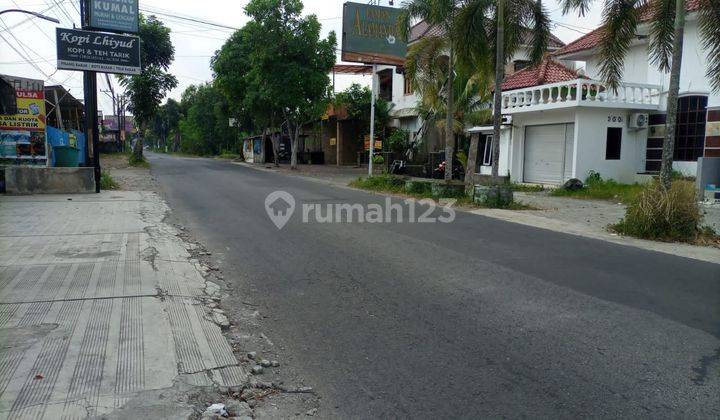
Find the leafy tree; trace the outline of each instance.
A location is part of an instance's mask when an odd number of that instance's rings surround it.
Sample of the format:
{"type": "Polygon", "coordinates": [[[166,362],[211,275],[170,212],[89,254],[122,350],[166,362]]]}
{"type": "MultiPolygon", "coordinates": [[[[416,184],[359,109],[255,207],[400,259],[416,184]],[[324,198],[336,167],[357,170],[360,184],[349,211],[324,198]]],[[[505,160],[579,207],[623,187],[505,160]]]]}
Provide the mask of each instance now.
{"type": "MultiPolygon", "coordinates": [[[[406,62],[406,76],[410,78],[414,89],[420,96],[418,107],[420,115],[424,115],[427,120],[443,130],[447,127],[447,119],[441,116],[447,116],[447,84],[449,67],[448,62],[443,54],[449,47],[449,38],[445,33],[437,36],[430,36],[421,38],[410,46],[406,62]]],[[[456,67],[451,92],[454,98],[454,108],[452,112],[452,135],[462,134],[466,125],[478,125],[486,123],[489,119],[490,112],[486,105],[489,101],[490,84],[488,74],[480,68],[470,68],[456,67]]],[[[471,175],[474,168],[475,156],[477,152],[477,140],[470,147],[470,165],[466,165],[466,171],[471,175]]],[[[466,176],[466,182],[472,182],[472,176],[466,176]]]]}
{"type": "MultiPolygon", "coordinates": [[[[600,74],[613,88],[617,88],[622,79],[625,57],[632,43],[636,38],[637,28],[641,21],[641,15],[649,10],[650,15],[649,48],[650,61],[662,71],[671,73],[668,92],[666,126],[663,148],[660,178],[664,186],[668,189],[671,183],[680,77],[681,70],[686,8],[687,0],[604,0],[603,35],[599,48],[601,60],[600,74]]],[[[720,31],[717,26],[720,19],[720,2],[713,0],[699,0],[698,15],[700,37],[708,58],[708,66],[706,74],[714,90],[720,92],[720,31]]],[[[576,10],[583,16],[588,10],[593,0],[563,0],[563,8],[564,14],[576,10]]]]}
{"type": "MultiPolygon", "coordinates": [[[[343,91],[336,94],[334,98],[333,103],[336,107],[345,109],[349,118],[354,121],[357,135],[356,141],[362,142],[365,136],[369,134],[370,117],[372,92],[367,86],[364,87],[354,82],[352,85],[343,91]]],[[[379,133],[390,121],[390,114],[391,105],[385,100],[378,98],[375,105],[375,133],[379,133]]]]}
{"type": "Polygon", "coordinates": [[[142,161],[143,139],[145,131],[155,115],[162,100],[168,91],[177,86],[177,79],[167,71],[174,58],[174,47],[170,39],[170,29],[161,22],[154,16],[147,17],[140,16],[139,36],[141,41],[141,59],[142,71],[140,75],[124,76],[119,77],[120,83],[125,89],[129,98],[129,108],[138,124],[140,139],[136,142],[132,157],[137,161],[142,161]]]}
{"type": "Polygon", "coordinates": [[[273,109],[286,121],[292,142],[291,153],[291,167],[296,168],[300,129],[303,124],[319,117],[324,111],[329,100],[329,73],[335,61],[336,34],[332,31],[327,39],[320,39],[320,24],[315,15],[301,16],[303,5],[300,0],[251,0],[244,10],[251,19],[245,27],[251,44],[249,73],[247,74],[248,90],[256,104],[265,109],[273,109]]]}
{"type": "MultiPolygon", "coordinates": [[[[430,25],[438,27],[448,35],[448,41],[445,45],[447,57],[447,74],[445,86],[452,86],[455,69],[455,46],[454,38],[450,35],[454,33],[455,17],[459,7],[459,2],[444,0],[408,0],[402,3],[403,8],[398,19],[398,23],[401,34],[406,40],[409,36],[410,29],[415,20],[422,19],[430,25]]],[[[454,94],[453,89],[446,89],[447,93],[445,99],[446,103],[445,112],[446,121],[445,138],[445,153],[446,159],[445,174],[445,180],[449,182],[452,178],[452,164],[454,153],[454,133],[447,127],[453,127],[454,103],[454,94]]]]}
{"type": "MultiPolygon", "coordinates": [[[[182,115],[180,103],[171,98],[169,98],[164,105],[160,106],[151,124],[151,129],[156,138],[161,141],[163,146],[167,146],[167,140],[171,133],[176,133],[179,127],[179,123],[182,115]]],[[[177,150],[177,145],[173,142],[173,150],[177,150]]]]}
{"type": "Polygon", "coordinates": [[[530,60],[535,66],[541,62],[546,52],[550,36],[550,18],[541,0],[467,0],[455,16],[456,20],[452,37],[457,46],[459,67],[464,68],[494,69],[493,127],[492,164],[492,175],[495,180],[498,176],[500,131],[502,116],[501,102],[502,96],[501,86],[505,76],[504,71],[505,65],[521,44],[530,43],[530,60]],[[526,38],[528,33],[532,34],[528,42],[526,38]]]}
{"type": "Polygon", "coordinates": [[[181,136],[180,149],[185,152],[202,155],[215,155],[224,150],[231,149],[236,140],[237,128],[229,126],[228,121],[230,116],[228,100],[217,87],[210,83],[190,86],[183,94],[180,106],[184,111],[179,123],[179,129],[181,136]]]}

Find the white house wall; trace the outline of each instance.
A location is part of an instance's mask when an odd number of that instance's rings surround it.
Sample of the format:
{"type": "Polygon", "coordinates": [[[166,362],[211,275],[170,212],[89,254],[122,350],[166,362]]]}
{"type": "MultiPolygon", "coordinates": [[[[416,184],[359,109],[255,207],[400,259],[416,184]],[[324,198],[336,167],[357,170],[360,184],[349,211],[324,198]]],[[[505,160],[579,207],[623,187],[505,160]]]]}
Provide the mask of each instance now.
{"type": "MultiPolygon", "coordinates": [[[[680,83],[680,94],[701,94],[709,96],[708,107],[720,106],[720,94],[711,92],[709,80],[704,76],[707,69],[707,53],[702,46],[699,36],[698,23],[694,15],[690,15],[686,25],[684,35],[683,58],[680,83]]],[[[623,81],[628,82],[653,84],[662,86],[661,109],[666,109],[666,99],[669,86],[669,73],[659,71],[657,66],[650,63],[647,40],[644,43],[632,46],[625,58],[623,77],[623,81]]],[[[588,77],[601,80],[600,73],[600,66],[602,61],[596,53],[585,62],[586,73],[588,77]]]]}
{"type": "MultiPolygon", "coordinates": [[[[511,128],[501,129],[500,144],[500,152],[498,170],[499,176],[505,176],[510,173],[511,161],[511,148],[510,146],[511,142],[512,130],[511,128]]],[[[492,175],[492,166],[480,166],[480,175],[492,175]]],[[[482,158],[482,151],[479,151],[480,160],[482,158]]],[[[475,135],[485,135],[483,134],[472,134],[475,135]]]]}
{"type": "Polygon", "coordinates": [[[637,173],[642,170],[646,145],[647,130],[628,129],[627,124],[629,113],[624,110],[600,110],[579,108],[576,113],[576,134],[578,150],[575,165],[575,177],[584,180],[590,171],[598,172],[605,179],[611,178],[623,183],[635,183],[637,173]],[[622,133],[620,159],[616,160],[606,160],[607,127],[622,127],[622,133]]]}

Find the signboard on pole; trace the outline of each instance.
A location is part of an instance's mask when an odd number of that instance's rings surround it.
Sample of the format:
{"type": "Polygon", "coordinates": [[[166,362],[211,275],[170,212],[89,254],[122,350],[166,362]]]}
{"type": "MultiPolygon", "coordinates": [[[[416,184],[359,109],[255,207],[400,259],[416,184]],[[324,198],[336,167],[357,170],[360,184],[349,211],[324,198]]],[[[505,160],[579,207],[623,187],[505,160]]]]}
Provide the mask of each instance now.
{"type": "Polygon", "coordinates": [[[138,0],[88,0],[89,27],[93,29],[123,33],[137,33],[139,30],[139,9],[138,0]]]}
{"type": "Polygon", "coordinates": [[[88,71],[121,74],[141,74],[140,55],[140,42],[139,37],[135,36],[100,33],[91,31],[56,28],[58,69],[88,71]]]}
{"type": "Polygon", "coordinates": [[[371,64],[404,65],[407,49],[407,43],[401,37],[398,31],[397,22],[401,9],[360,3],[346,2],[343,8],[343,30],[341,59],[344,61],[371,64]]]}

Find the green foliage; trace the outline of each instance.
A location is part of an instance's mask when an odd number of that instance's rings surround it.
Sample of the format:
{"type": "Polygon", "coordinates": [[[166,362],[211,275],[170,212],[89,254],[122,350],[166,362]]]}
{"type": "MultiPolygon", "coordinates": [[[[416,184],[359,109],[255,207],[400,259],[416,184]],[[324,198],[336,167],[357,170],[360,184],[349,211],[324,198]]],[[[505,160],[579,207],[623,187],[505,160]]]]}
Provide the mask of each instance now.
{"type": "MultiPolygon", "coordinates": [[[[399,193],[407,193],[416,196],[421,194],[405,191],[405,178],[384,174],[382,175],[378,175],[366,177],[362,177],[350,183],[350,186],[363,189],[380,192],[399,193]]],[[[429,190],[429,186],[426,193],[422,194],[423,197],[430,197],[429,190]]]]}
{"type": "MultiPolygon", "coordinates": [[[[359,130],[358,138],[362,139],[365,135],[369,134],[371,98],[371,90],[366,86],[364,87],[356,83],[354,83],[343,91],[336,93],[333,102],[336,108],[344,108],[348,115],[348,117],[357,121],[359,130]]],[[[390,104],[385,100],[378,98],[375,105],[375,133],[378,133],[386,126],[390,119],[390,104]]]]}
{"type": "Polygon", "coordinates": [[[149,168],[150,166],[149,162],[141,155],[140,158],[133,153],[129,154],[128,161],[130,166],[137,167],[145,168],[149,168]]]}
{"type": "Polygon", "coordinates": [[[185,110],[185,114],[179,123],[179,130],[181,135],[180,150],[185,153],[200,155],[215,155],[224,149],[228,149],[238,143],[237,134],[237,129],[229,126],[229,104],[226,97],[213,85],[208,83],[189,87],[183,94],[180,107],[185,110]]]}
{"type": "Polygon", "coordinates": [[[544,191],[544,187],[542,185],[526,184],[511,183],[510,185],[513,190],[513,191],[524,192],[540,192],[544,191]]]}
{"type": "Polygon", "coordinates": [[[385,160],[382,154],[377,154],[373,156],[373,163],[377,164],[381,164],[385,163],[385,160]]]}
{"type": "Polygon", "coordinates": [[[119,188],[119,186],[115,180],[105,171],[104,170],[101,174],[100,186],[102,190],[114,190],[119,188]]]}
{"type": "Polygon", "coordinates": [[[613,227],[619,233],[642,238],[676,241],[693,242],[701,232],[700,225],[702,218],[698,205],[695,187],[693,183],[688,181],[674,181],[669,189],[660,182],[655,180],[645,186],[628,207],[624,219],[613,227]]]}
{"type": "Polygon", "coordinates": [[[604,180],[596,171],[590,171],[585,181],[585,186],[581,189],[573,191],[562,188],[558,188],[552,191],[550,195],[557,196],[564,196],[582,199],[590,199],[613,200],[625,203],[631,202],[640,192],[644,187],[639,184],[623,184],[611,179],[604,180]]]}
{"type": "Polygon", "coordinates": [[[409,146],[409,131],[402,129],[396,129],[387,137],[386,141],[388,145],[390,151],[392,151],[396,159],[401,158],[409,146]]]}
{"type": "Polygon", "coordinates": [[[129,76],[119,76],[120,84],[124,87],[129,98],[129,109],[140,127],[144,128],[150,123],[167,92],[177,86],[177,79],[172,75],[166,72],[174,58],[174,49],[170,37],[170,29],[152,15],[148,19],[141,15],[139,34],[141,41],[141,63],[143,67],[141,74],[129,76]]]}

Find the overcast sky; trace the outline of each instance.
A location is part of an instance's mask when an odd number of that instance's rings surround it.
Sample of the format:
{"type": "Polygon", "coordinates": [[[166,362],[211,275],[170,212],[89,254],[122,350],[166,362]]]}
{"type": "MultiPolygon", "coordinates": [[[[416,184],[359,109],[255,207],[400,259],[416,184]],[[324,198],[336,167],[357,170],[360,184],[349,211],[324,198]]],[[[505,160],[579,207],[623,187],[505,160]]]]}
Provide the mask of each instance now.
{"type": "MultiPolygon", "coordinates": [[[[0,73],[46,80],[45,84],[63,84],[76,97],[82,99],[82,72],[56,71],[56,63],[54,23],[35,18],[29,19],[24,15],[9,12],[0,18],[0,73]]],[[[211,80],[212,75],[209,66],[209,59],[231,34],[232,30],[194,23],[163,15],[157,16],[172,29],[172,40],[176,50],[176,58],[170,70],[178,79],[180,85],[169,94],[172,98],[179,99],[182,91],[190,85],[211,80]]],[[[146,15],[154,12],[193,18],[238,28],[248,21],[242,10],[249,0],[140,0],[140,7],[146,15]]],[[[546,5],[556,26],[552,32],[565,42],[571,41],[597,26],[600,21],[600,1],[595,2],[593,10],[581,19],[573,15],[563,16],[557,0],[546,0],[546,5]]],[[[79,26],[78,0],[0,0],[0,10],[18,7],[47,14],[60,20],[60,27],[79,26]]],[[[323,26],[323,37],[333,29],[339,35],[341,31],[342,0],[304,0],[305,14],[316,14],[323,26]]],[[[353,76],[337,76],[337,88],[342,89],[354,81],[369,84],[369,77],[353,76]]],[[[100,106],[106,114],[111,112],[111,102],[105,94],[99,93],[100,106]]],[[[104,75],[98,75],[99,90],[108,90],[104,75]]],[[[117,90],[117,82],[111,78],[111,81],[117,90]]],[[[381,4],[388,5],[388,0],[382,0],[381,4]]],[[[399,7],[401,2],[396,0],[395,7],[399,7]]]]}

